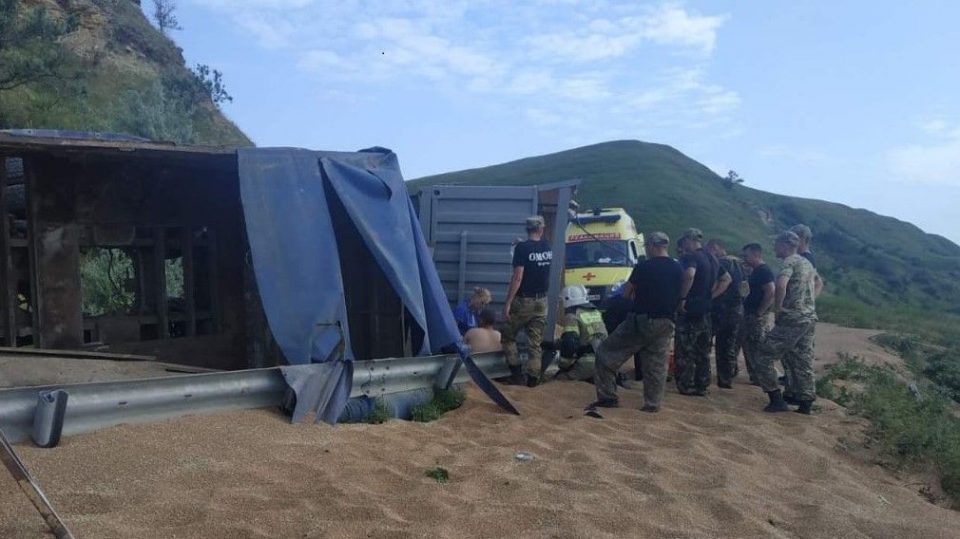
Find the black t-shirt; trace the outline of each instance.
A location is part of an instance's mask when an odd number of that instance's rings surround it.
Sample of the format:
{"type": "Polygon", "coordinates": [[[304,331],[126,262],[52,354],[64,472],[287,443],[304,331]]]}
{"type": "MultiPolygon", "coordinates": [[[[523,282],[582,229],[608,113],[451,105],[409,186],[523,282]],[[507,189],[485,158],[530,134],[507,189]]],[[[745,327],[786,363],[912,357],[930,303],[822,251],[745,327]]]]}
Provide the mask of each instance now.
{"type": "Polygon", "coordinates": [[[775,282],[775,277],[773,272],[766,264],[763,264],[753,269],[748,281],[750,290],[748,295],[744,300],[744,308],[745,314],[756,315],[763,298],[763,289],[765,285],[775,282]]]}
{"type": "Polygon", "coordinates": [[[517,293],[519,297],[528,297],[545,294],[549,287],[549,275],[553,254],[549,243],[545,240],[527,240],[517,244],[514,249],[513,262],[513,267],[523,267],[524,269],[522,281],[517,293]]]}
{"type": "Polygon", "coordinates": [[[692,286],[687,295],[685,307],[686,312],[690,314],[705,314],[710,313],[712,306],[712,292],[718,276],[725,274],[725,270],[721,269],[716,258],[702,249],[681,256],[680,263],[684,270],[695,267],[696,271],[692,286]]]}
{"type": "Polygon", "coordinates": [[[815,258],[814,254],[810,251],[805,251],[807,252],[798,253],[802,256],[808,260],[815,269],[816,269],[816,265],[815,258]]]}
{"type": "Polygon", "coordinates": [[[633,284],[635,291],[633,310],[637,313],[646,315],[651,318],[674,318],[679,303],[683,277],[683,270],[679,263],[668,257],[654,257],[639,262],[635,267],[628,281],[633,284]]]}

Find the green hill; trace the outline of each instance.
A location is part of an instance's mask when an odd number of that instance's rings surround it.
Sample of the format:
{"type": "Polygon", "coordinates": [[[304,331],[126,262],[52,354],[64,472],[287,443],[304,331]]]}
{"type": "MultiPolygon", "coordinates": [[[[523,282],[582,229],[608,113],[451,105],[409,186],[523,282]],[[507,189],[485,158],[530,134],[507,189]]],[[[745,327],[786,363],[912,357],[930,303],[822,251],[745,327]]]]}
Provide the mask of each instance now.
{"type": "Polygon", "coordinates": [[[218,109],[203,81],[186,67],[182,53],[175,43],[148,22],[136,0],[0,0],[0,128],[45,128],[128,133],[156,140],[217,145],[251,145],[250,140],[218,109]]]}
{"type": "Polygon", "coordinates": [[[669,146],[635,141],[613,141],[493,166],[426,177],[408,182],[412,192],[433,184],[524,185],[579,178],[583,181],[576,198],[584,206],[624,206],[644,231],[663,230],[675,237],[684,227],[697,226],[709,237],[722,238],[735,248],[755,240],[769,246],[776,233],[796,223],[807,223],[814,231],[814,250],[822,273],[829,284],[819,306],[825,320],[865,327],[889,327],[941,335],[960,333],[960,247],[942,237],[926,233],[909,223],[835,203],[777,195],[740,185],[729,187],[713,171],[669,146]]]}

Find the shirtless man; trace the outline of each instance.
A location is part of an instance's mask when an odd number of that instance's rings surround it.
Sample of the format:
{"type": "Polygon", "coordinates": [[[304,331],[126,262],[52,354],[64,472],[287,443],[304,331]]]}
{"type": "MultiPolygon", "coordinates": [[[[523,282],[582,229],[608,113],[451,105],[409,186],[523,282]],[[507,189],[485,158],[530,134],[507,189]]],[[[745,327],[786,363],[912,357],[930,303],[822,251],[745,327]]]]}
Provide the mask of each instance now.
{"type": "Polygon", "coordinates": [[[495,314],[492,309],[486,308],[480,313],[478,318],[479,326],[467,331],[464,337],[464,341],[471,348],[472,352],[477,354],[482,353],[499,351],[502,349],[501,340],[501,333],[493,328],[495,321],[495,314]]]}

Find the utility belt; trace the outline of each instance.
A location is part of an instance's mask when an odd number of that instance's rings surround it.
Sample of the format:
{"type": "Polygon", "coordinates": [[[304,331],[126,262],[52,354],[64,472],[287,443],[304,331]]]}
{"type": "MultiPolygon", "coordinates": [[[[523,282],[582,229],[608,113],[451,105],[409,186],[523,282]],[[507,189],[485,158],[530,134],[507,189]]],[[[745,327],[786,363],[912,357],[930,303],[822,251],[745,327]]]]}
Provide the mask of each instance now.
{"type": "Polygon", "coordinates": [[[518,299],[543,299],[547,297],[547,293],[538,293],[534,294],[524,295],[519,294],[515,297],[518,299]]]}
{"type": "Polygon", "coordinates": [[[666,320],[675,321],[674,315],[655,314],[651,314],[631,312],[627,316],[627,320],[631,321],[636,329],[640,326],[640,324],[648,321],[659,320],[666,320]]]}

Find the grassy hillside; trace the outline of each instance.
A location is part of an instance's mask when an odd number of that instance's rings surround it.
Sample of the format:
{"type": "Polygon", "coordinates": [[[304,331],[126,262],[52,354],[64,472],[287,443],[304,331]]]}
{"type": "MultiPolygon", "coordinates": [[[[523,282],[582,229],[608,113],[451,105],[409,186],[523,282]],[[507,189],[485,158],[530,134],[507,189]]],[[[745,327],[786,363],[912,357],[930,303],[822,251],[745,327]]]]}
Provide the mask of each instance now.
{"type": "MultiPolygon", "coordinates": [[[[151,25],[133,0],[21,0],[16,3],[17,16],[22,20],[34,15],[39,8],[54,20],[72,20],[71,31],[58,39],[65,50],[63,67],[58,77],[41,79],[15,88],[0,91],[0,128],[50,128],[129,133],[157,140],[218,145],[251,145],[250,140],[229,120],[225,118],[185,65],[181,50],[169,39],[151,25]]],[[[4,51],[9,54],[37,55],[36,49],[23,45],[23,51],[4,51]]]]}
{"type": "Polygon", "coordinates": [[[436,175],[408,182],[411,192],[433,184],[524,185],[578,178],[584,181],[576,197],[583,207],[598,205],[623,205],[644,231],[663,230],[675,237],[684,227],[697,226],[709,237],[719,237],[736,247],[755,240],[770,246],[776,233],[801,221],[815,230],[814,249],[828,288],[819,306],[825,318],[850,325],[904,329],[939,334],[960,332],[960,247],[939,236],[927,234],[912,224],[834,203],[776,195],[740,185],[728,189],[714,172],[669,146],[633,141],[614,141],[483,168],[436,175]]]}

